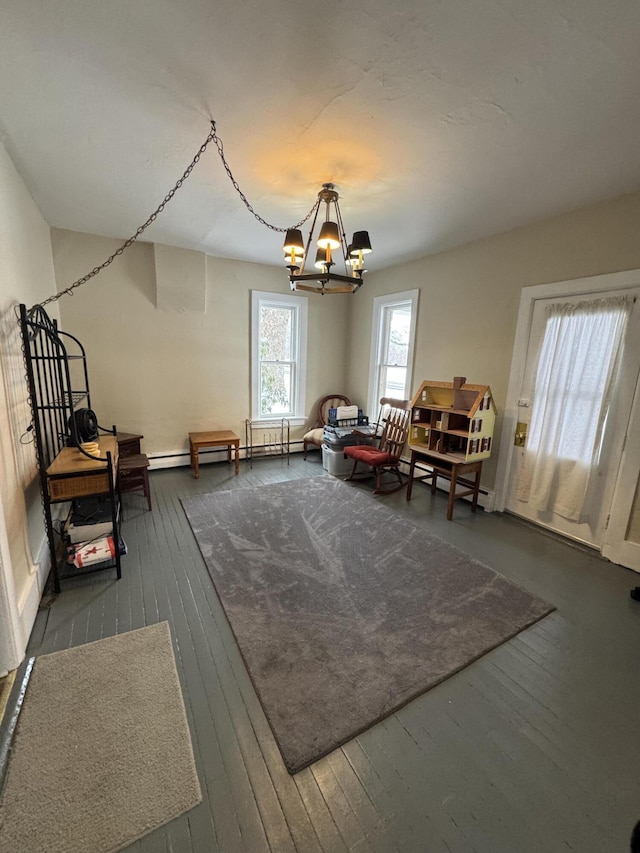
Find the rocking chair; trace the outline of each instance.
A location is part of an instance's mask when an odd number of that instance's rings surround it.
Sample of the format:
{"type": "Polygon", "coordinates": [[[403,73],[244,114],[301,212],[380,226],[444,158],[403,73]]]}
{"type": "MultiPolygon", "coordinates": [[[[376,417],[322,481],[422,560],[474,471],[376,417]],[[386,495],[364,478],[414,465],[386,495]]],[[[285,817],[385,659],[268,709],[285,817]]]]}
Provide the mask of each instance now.
{"type": "Polygon", "coordinates": [[[344,450],[345,458],[352,458],[354,462],[352,470],[347,480],[361,479],[375,474],[377,480],[373,495],[385,495],[397,492],[407,483],[407,476],[400,472],[399,467],[402,452],[408,436],[410,424],[410,401],[383,397],[380,401],[380,411],[377,428],[381,430],[377,446],[363,445],[347,446],[344,450]],[[393,479],[383,483],[383,474],[393,474],[393,479]],[[373,470],[358,470],[359,463],[373,470]]]}

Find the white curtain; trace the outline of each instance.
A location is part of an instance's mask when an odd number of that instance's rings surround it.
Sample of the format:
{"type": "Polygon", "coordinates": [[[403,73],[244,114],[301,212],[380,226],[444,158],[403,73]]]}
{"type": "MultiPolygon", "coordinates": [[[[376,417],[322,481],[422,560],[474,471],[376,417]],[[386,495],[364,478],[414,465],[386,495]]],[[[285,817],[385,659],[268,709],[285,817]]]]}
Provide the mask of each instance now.
{"type": "Polygon", "coordinates": [[[516,496],[539,511],[556,513],[572,521],[583,522],[588,520],[587,497],[597,471],[604,432],[628,320],[635,299],[622,296],[577,303],[555,304],[548,306],[545,333],[537,368],[528,438],[516,496]]]}

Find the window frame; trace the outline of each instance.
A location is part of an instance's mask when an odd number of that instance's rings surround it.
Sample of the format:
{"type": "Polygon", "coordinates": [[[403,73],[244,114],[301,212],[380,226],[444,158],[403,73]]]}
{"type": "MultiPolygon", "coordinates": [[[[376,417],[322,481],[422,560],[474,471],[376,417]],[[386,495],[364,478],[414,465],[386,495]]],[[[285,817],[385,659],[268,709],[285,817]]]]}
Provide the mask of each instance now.
{"type": "Polygon", "coordinates": [[[404,393],[401,399],[411,399],[411,390],[419,295],[419,289],[415,289],[376,297],[373,301],[373,312],[371,346],[368,391],[368,412],[373,415],[377,413],[379,405],[378,389],[380,384],[381,356],[388,344],[388,339],[384,338],[386,310],[397,306],[411,304],[411,314],[404,393]]]}
{"type": "Polygon", "coordinates": [[[308,313],[308,298],[293,295],[253,290],[251,298],[251,406],[252,420],[257,422],[272,423],[285,418],[293,425],[305,424],[306,360],[308,313]],[[273,413],[265,416],[260,413],[260,377],[261,373],[260,344],[260,311],[263,306],[292,309],[294,317],[292,339],[292,350],[290,362],[293,366],[292,396],[294,403],[293,411],[289,413],[273,413]]]}

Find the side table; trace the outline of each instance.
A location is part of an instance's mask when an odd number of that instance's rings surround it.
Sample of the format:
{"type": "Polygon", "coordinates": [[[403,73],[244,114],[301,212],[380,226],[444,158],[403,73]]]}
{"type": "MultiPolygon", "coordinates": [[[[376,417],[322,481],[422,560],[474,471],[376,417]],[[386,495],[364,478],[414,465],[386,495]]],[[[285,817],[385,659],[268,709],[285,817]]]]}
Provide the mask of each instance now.
{"type": "Polygon", "coordinates": [[[438,475],[450,480],[450,486],[447,511],[447,520],[451,520],[453,516],[454,503],[458,499],[472,494],[471,510],[475,512],[477,507],[482,466],[482,460],[470,461],[456,460],[436,452],[424,451],[417,451],[412,448],[411,455],[410,470],[406,498],[411,499],[413,480],[431,482],[431,492],[435,495],[438,475]],[[420,476],[414,478],[415,465],[417,460],[423,460],[432,470],[420,476]],[[464,486],[463,491],[457,491],[458,484],[464,486]],[[463,475],[474,474],[473,480],[463,475]]]}
{"type": "Polygon", "coordinates": [[[118,431],[116,435],[116,439],[118,444],[119,452],[120,457],[139,454],[142,453],[140,443],[144,436],[140,434],[134,434],[118,431]]]}
{"type": "Polygon", "coordinates": [[[199,478],[199,458],[198,454],[200,449],[209,447],[226,446],[227,450],[228,462],[231,463],[231,454],[232,446],[235,450],[235,474],[239,474],[239,436],[230,430],[216,430],[212,431],[194,432],[189,433],[190,459],[191,466],[194,470],[195,479],[199,478]]]}

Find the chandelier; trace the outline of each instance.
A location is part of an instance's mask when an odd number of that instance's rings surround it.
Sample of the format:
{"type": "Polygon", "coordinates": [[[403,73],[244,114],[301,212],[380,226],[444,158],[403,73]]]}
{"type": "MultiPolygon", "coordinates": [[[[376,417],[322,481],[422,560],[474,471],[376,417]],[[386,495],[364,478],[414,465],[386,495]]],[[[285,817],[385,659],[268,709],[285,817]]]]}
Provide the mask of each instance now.
{"type": "Polygon", "coordinates": [[[363,285],[364,257],[372,251],[368,231],[354,231],[351,243],[347,242],[338,201],[339,195],[332,183],[324,183],[312,211],[314,215],[306,245],[303,240],[302,232],[296,227],[287,229],[283,248],[286,267],[289,271],[290,290],[307,291],[321,293],[354,293],[363,285]],[[313,265],[315,272],[306,271],[311,267],[310,255],[314,233],[322,203],[324,203],[324,218],[315,243],[316,251],[313,265]],[[344,270],[344,274],[332,270],[340,262],[344,270]]]}
{"type": "Polygon", "coordinates": [[[189,177],[210,143],[214,142],[225,170],[233,186],[247,209],[259,223],[274,231],[286,233],[284,246],[285,258],[292,290],[303,290],[321,293],[339,293],[356,292],[363,284],[364,256],[372,251],[368,231],[359,231],[354,233],[351,243],[347,245],[338,202],[338,194],[333,184],[329,183],[324,184],[312,208],[296,225],[286,228],[270,224],[255,211],[234,177],[225,156],[222,141],[218,135],[215,121],[211,120],[209,133],[185,171],[147,220],[118,248],[105,260],[76,281],[29,309],[31,313],[66,295],[71,295],[80,287],[105,269],[139,239],[146,230],[158,217],[189,177]],[[311,242],[322,202],[325,202],[325,217],[317,241],[318,250],[315,259],[316,273],[305,273],[311,242]],[[305,248],[300,227],[314,217],[307,243],[305,248]],[[344,275],[332,271],[337,259],[341,257],[344,265],[344,275]],[[333,220],[330,213],[332,204],[334,211],[333,220]]]}

